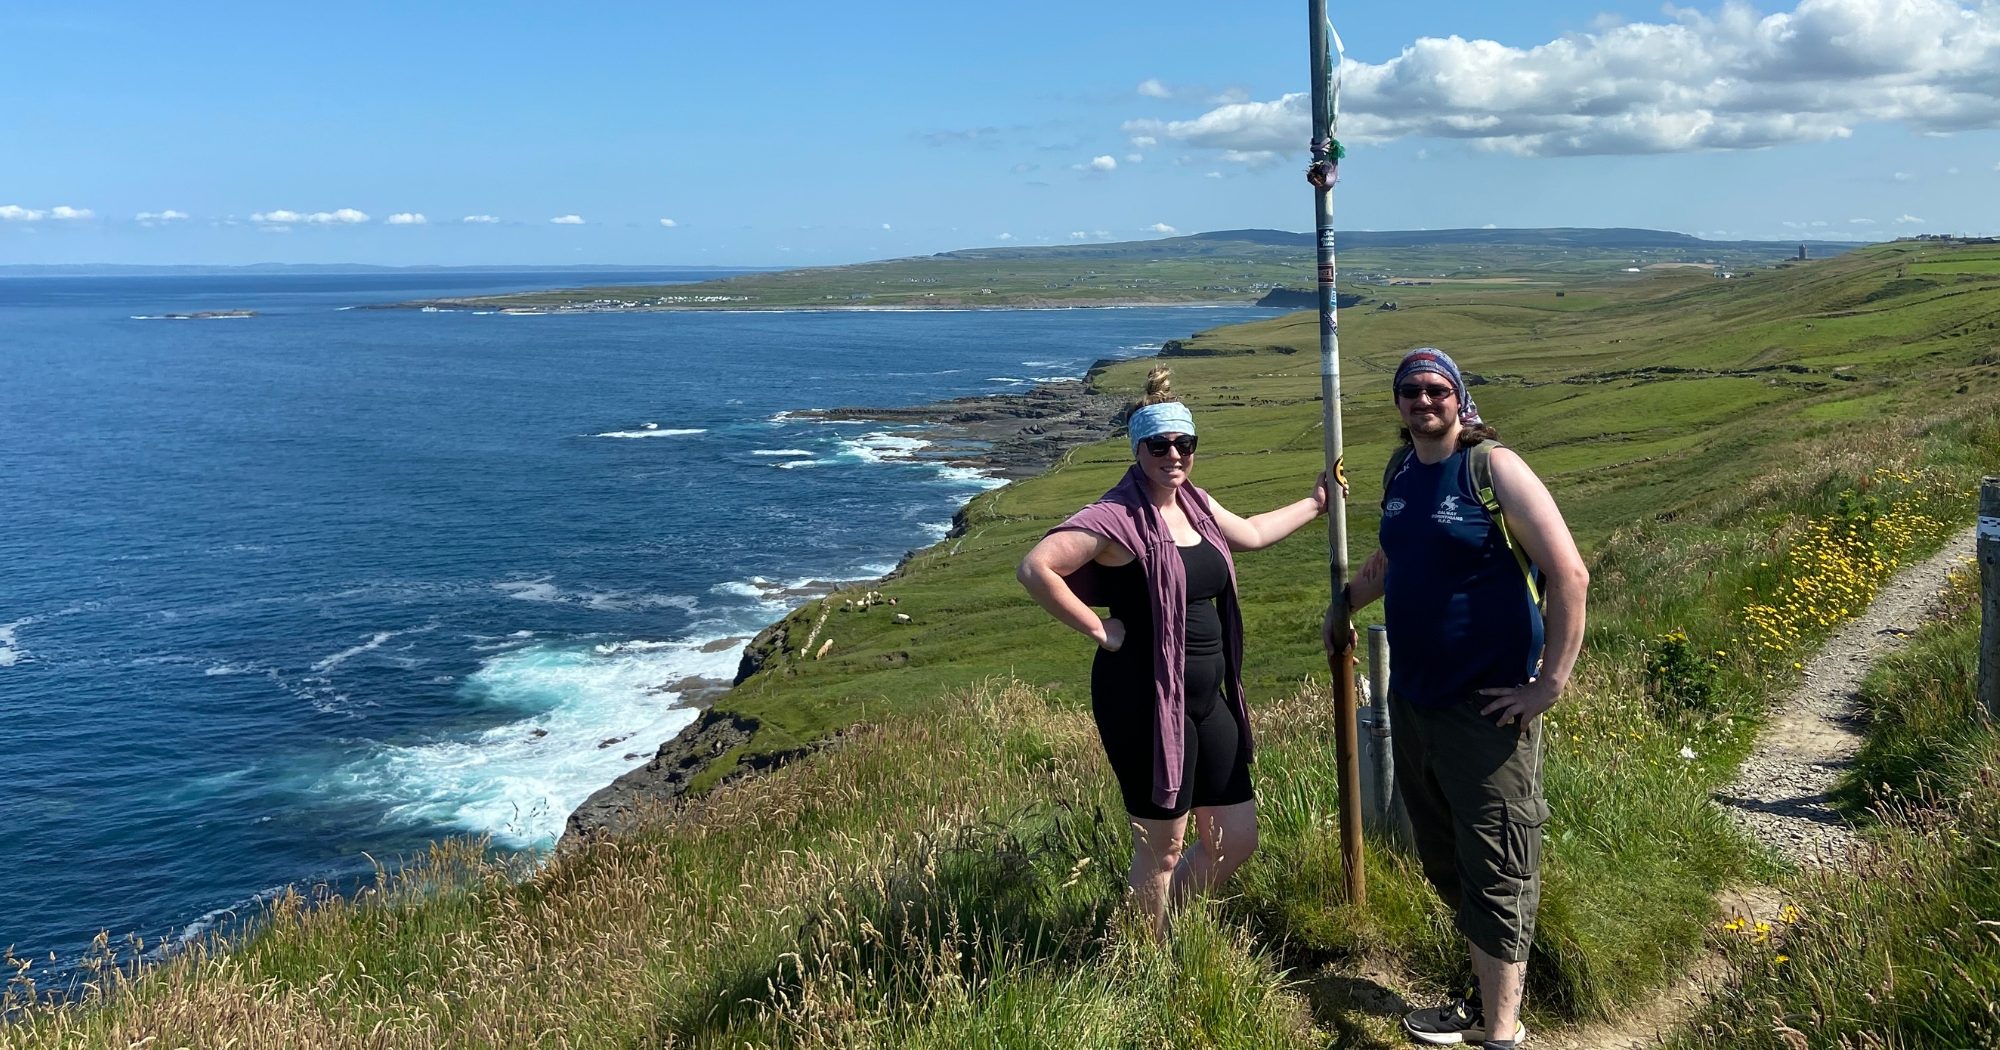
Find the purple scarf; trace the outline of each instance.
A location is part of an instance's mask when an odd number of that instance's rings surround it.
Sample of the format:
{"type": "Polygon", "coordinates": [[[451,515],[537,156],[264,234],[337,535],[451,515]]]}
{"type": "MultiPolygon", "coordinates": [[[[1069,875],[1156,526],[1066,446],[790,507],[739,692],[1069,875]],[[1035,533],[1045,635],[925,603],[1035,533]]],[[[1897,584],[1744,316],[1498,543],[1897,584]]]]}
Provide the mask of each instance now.
{"type": "MultiPolygon", "coordinates": [[[[1153,803],[1174,809],[1179,792],[1184,751],[1186,571],[1170,529],[1149,500],[1143,477],[1136,465],[1106,494],[1050,531],[1081,530],[1109,538],[1135,553],[1148,582],[1155,640],[1154,673],[1158,733],[1154,747],[1153,803]]],[[[1177,502],[1196,531],[1221,553],[1229,571],[1230,585],[1217,602],[1225,640],[1225,697],[1243,725],[1239,744],[1247,760],[1252,746],[1241,678],[1242,628],[1233,558],[1204,492],[1188,483],[1178,491],[1177,502]]],[[[1094,561],[1064,579],[1086,604],[1105,605],[1094,561]]]]}

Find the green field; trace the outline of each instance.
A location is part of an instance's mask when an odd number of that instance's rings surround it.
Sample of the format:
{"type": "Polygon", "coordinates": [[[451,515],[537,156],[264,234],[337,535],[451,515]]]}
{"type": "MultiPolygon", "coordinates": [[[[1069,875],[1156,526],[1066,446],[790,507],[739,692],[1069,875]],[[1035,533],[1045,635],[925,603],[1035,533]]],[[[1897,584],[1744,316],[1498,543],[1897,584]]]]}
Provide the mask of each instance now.
{"type": "MultiPolygon", "coordinates": [[[[1300,1047],[1401,1045],[1394,1008],[1451,980],[1460,946],[1409,857],[1371,843],[1366,907],[1343,902],[1327,674],[1316,631],[1327,593],[1325,537],[1314,529],[1240,559],[1263,843],[1223,899],[1192,910],[1163,947],[1140,937],[1119,908],[1127,836],[1086,708],[1089,643],[1053,624],[1014,584],[1013,565],[1043,531],[1117,480],[1127,453],[1116,441],[1078,449],[1047,474],[982,496],[966,509],[963,532],[917,555],[879,589],[898,604],[841,612],[852,592],[807,605],[786,621],[786,651],[718,706],[758,725],[750,744],[713,765],[706,783],[752,755],[818,748],[776,772],[723,786],[621,838],[580,844],[531,872],[485,858],[477,844],[445,844],[356,901],[282,901],[246,943],[191,953],[131,983],[106,973],[87,1007],[38,1011],[0,1032],[0,1046],[271,1046],[1300,1047]]],[[[1397,289],[1398,310],[1360,308],[1341,315],[1354,559],[1371,549],[1380,465],[1395,439],[1388,376],[1407,347],[1444,346],[1473,374],[1484,414],[1547,480],[1583,545],[1594,579],[1585,657],[1551,724],[1547,885],[1530,979],[1530,1026],[1544,1029],[1615,1012],[1663,987],[1716,940],[1713,897],[1722,886],[1763,881],[1805,902],[1840,902],[1851,878],[1820,895],[1739,835],[1711,802],[1801,660],[1887,576],[1970,523],[1975,479],[2000,470],[2000,276],[1936,280],[1918,268],[1958,266],[1963,248],[1901,242],[1724,281],[1692,269],[1571,278],[1559,286],[1450,284],[1397,289]]],[[[1175,383],[1202,425],[1195,480],[1240,513],[1304,496],[1321,457],[1315,319],[1302,313],[1203,334],[1190,344],[1243,352],[1175,360],[1175,383]]],[[[1897,869],[1918,927],[1880,958],[1907,969],[1926,937],[1971,936],[1953,896],[1991,889],[1992,807],[1944,860],[1897,869]]],[[[1808,1017],[1816,1002],[1837,1002],[1856,1032],[1893,1018],[1876,985],[1831,997],[1848,942],[1830,927],[1811,965],[1746,988],[1738,1007],[1808,1017]]],[[[1939,718],[1913,716],[1867,760],[1902,794],[1939,786],[2000,797],[1986,749],[1956,741],[1943,780],[1919,781],[1908,757],[1939,754],[1939,718]]],[[[1950,992],[1920,1022],[1944,1033],[1977,1002],[1950,992]]],[[[1147,361],[1105,372],[1109,389],[1137,390],[1147,361]]],[[[1885,897],[1859,916],[1905,922],[1885,897]]]]}
{"type": "MultiPolygon", "coordinates": [[[[693,284],[612,286],[411,303],[465,309],[563,310],[680,309],[1055,307],[1140,302],[1254,302],[1275,286],[1309,290],[1315,285],[1315,255],[1308,235],[1252,230],[1107,244],[970,250],[860,264],[749,274],[693,284]]],[[[1367,294],[1376,302],[1395,299],[1409,289],[1391,282],[1531,281],[1550,289],[1582,277],[1638,278],[1650,266],[1700,262],[1695,272],[1756,269],[1791,259],[1797,245],[1777,242],[1709,242],[1655,231],[1512,230],[1350,234],[1342,242],[1339,257],[1343,290],[1367,294]]],[[[1843,246],[1820,246],[1823,253],[1845,250],[1843,246]]]]}

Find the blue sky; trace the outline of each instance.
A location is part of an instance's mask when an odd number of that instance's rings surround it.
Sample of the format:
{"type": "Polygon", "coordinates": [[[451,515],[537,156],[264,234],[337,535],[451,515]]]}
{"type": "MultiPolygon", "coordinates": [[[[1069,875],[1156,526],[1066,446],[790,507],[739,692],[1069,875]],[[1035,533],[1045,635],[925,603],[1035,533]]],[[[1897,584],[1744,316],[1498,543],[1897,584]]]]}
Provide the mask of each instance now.
{"type": "MultiPolygon", "coordinates": [[[[1237,227],[1308,228],[1305,3],[689,4],[292,5],[10,3],[0,20],[0,262],[815,265],[990,245],[1133,239],[1237,227]]],[[[1673,6],[1613,2],[1340,4],[1333,17],[1348,47],[1337,224],[1346,230],[1474,226],[1639,226],[1730,238],[1879,239],[1914,232],[2000,233],[2000,6],[1951,0],[1796,0],[1790,5],[1673,6]]]]}

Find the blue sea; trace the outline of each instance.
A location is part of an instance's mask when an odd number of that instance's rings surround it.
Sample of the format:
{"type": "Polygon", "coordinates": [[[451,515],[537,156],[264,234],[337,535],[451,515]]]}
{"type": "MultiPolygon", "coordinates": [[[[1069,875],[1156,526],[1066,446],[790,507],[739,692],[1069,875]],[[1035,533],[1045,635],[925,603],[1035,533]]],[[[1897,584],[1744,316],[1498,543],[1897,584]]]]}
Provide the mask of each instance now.
{"type": "Polygon", "coordinates": [[[560,272],[0,279],[0,711],[4,716],[0,947],[62,969],[102,930],[171,945],[224,927],[286,884],[347,884],[441,836],[475,834],[513,851],[549,848],[572,808],[692,721],[687,679],[732,677],[745,639],[785,612],[802,585],[874,577],[943,534],[956,507],[996,480],[925,456],[923,429],[791,418],[801,408],[908,404],[1076,378],[1096,359],[1150,354],[1163,340],[1269,313],[1252,308],[943,312],[806,312],[517,315],[355,309],[404,299],[544,287],[691,280],[705,273],[560,272]],[[253,309],[256,317],[174,320],[164,314],[253,309]]]}

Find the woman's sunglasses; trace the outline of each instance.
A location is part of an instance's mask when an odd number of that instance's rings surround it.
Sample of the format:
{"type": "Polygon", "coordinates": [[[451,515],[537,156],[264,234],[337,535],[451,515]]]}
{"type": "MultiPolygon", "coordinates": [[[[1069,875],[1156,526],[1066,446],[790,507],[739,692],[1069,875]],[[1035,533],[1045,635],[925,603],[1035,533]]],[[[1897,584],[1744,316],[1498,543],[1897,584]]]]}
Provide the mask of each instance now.
{"type": "Polygon", "coordinates": [[[1170,448],[1176,450],[1184,457],[1192,455],[1197,448],[1197,438],[1193,435],[1184,435],[1170,439],[1161,435],[1142,439],[1142,444],[1153,457],[1164,457],[1170,448]]]}

